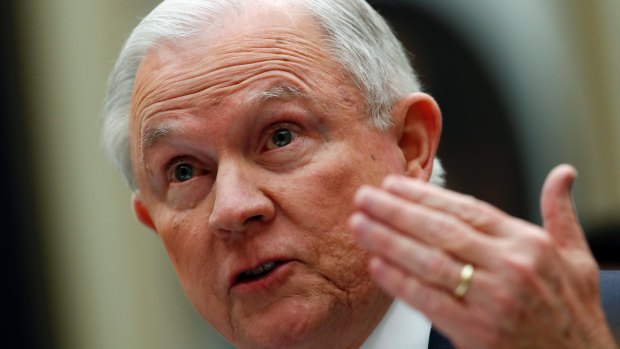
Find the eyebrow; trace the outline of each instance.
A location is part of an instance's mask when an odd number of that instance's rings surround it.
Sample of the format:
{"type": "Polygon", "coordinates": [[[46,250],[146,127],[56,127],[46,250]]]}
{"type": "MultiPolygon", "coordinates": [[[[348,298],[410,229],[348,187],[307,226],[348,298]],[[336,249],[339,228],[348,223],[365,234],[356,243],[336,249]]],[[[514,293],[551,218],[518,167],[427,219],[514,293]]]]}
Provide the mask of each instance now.
{"type": "Polygon", "coordinates": [[[294,97],[298,97],[304,95],[299,89],[292,85],[287,83],[282,83],[282,84],[275,86],[264,91],[259,92],[255,94],[251,100],[257,99],[262,102],[274,99],[279,100],[289,100],[294,97]]]}
{"type": "Polygon", "coordinates": [[[173,136],[178,135],[184,133],[183,128],[178,125],[174,123],[169,123],[162,125],[158,125],[151,127],[146,128],[143,133],[142,140],[142,145],[143,149],[149,148],[155,144],[159,139],[173,136]]]}
{"type": "MultiPolygon", "coordinates": [[[[295,97],[305,96],[297,87],[287,83],[283,83],[265,90],[258,92],[251,97],[247,104],[251,104],[257,102],[265,102],[273,100],[281,100],[285,101],[290,100],[295,97]]],[[[157,141],[161,139],[180,135],[184,133],[183,127],[175,123],[167,123],[165,124],[148,127],[143,131],[142,140],[142,148],[147,149],[153,146],[157,141]]]]}

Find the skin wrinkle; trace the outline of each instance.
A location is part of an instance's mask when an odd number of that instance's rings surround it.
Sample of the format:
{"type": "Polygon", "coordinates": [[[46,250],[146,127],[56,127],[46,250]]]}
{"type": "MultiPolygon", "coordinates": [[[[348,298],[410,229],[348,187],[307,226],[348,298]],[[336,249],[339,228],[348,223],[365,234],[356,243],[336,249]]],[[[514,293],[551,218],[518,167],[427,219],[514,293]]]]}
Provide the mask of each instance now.
{"type": "MultiPolygon", "coordinates": [[[[172,138],[182,136],[185,132],[184,128],[176,122],[175,122],[145,126],[142,132],[142,142],[140,146],[145,153],[151,147],[162,138],[172,138]]],[[[258,98],[261,102],[278,101],[289,101],[295,98],[301,98],[306,97],[296,87],[286,82],[282,82],[274,87],[257,93],[256,96],[248,101],[243,101],[244,105],[248,106],[258,98]]],[[[181,109],[170,109],[158,113],[157,116],[161,117],[165,117],[164,113],[169,113],[175,111],[183,112],[181,109]]]]}
{"type": "MultiPolygon", "coordinates": [[[[404,168],[397,147],[391,148],[385,138],[391,137],[389,133],[369,132],[367,125],[355,122],[360,116],[357,105],[363,104],[362,94],[347,80],[342,81],[339,66],[321,53],[308,60],[283,60],[276,54],[277,64],[268,64],[269,71],[257,70],[254,65],[234,66],[229,59],[239,62],[239,55],[228,51],[224,58],[214,53],[213,46],[232,47],[228,43],[243,38],[223,36],[207,44],[188,40],[149,54],[138,72],[131,125],[132,155],[135,162],[141,155],[140,145],[144,130],[158,122],[177,116],[187,133],[181,147],[193,157],[211,157],[217,166],[216,177],[196,177],[186,185],[166,184],[160,192],[146,170],[147,164],[134,163],[141,202],[145,205],[176,269],[188,297],[202,316],[233,342],[246,348],[289,347],[309,348],[327,338],[337,338],[330,346],[340,348],[355,347],[378,321],[391,301],[368,277],[366,267],[368,256],[346,231],[346,219],[353,209],[350,204],[355,190],[363,183],[378,184],[388,171],[401,172],[404,168]],[[297,261],[292,278],[268,296],[260,299],[234,297],[229,293],[226,278],[230,269],[278,253],[297,261]],[[290,122],[285,110],[289,104],[307,111],[300,115],[300,140],[275,152],[258,152],[253,148],[247,149],[252,139],[263,136],[256,121],[268,117],[262,111],[275,114],[274,122],[290,122]],[[237,215],[248,205],[261,208],[268,219],[249,223],[242,232],[228,233],[219,232],[208,222],[222,207],[237,215]],[[246,103],[260,92],[288,83],[304,94],[289,101],[276,101],[271,110],[267,104],[250,105],[246,103]],[[385,153],[386,160],[379,166],[368,168],[370,150],[385,153]],[[175,108],[182,112],[160,114],[156,111],[175,108]],[[213,82],[202,76],[185,80],[200,71],[213,82]],[[268,336],[266,329],[283,334],[268,336]],[[296,324],[284,319],[299,319],[296,324]]],[[[275,58],[261,51],[257,53],[242,45],[235,45],[251,61],[271,61],[275,58]]],[[[299,30],[310,39],[315,29],[304,28],[299,30]]],[[[171,153],[178,142],[173,139],[164,152],[171,153]]],[[[273,35],[262,38],[267,45],[273,45],[273,35]]],[[[309,48],[297,45],[295,51],[308,52],[309,48]]],[[[289,37],[280,43],[293,46],[289,37]]],[[[266,30],[259,30],[255,36],[260,37],[266,30]]]]}
{"type": "MultiPolygon", "coordinates": [[[[146,151],[144,144],[140,144],[139,148],[139,153],[136,157],[138,158],[140,162],[143,162],[145,157],[145,149],[146,151]]],[[[250,80],[248,84],[258,79],[262,77],[253,77],[255,78],[248,79],[250,80]]],[[[156,115],[151,116],[151,119],[156,116],[160,117],[165,115],[158,114],[154,114],[156,115]]],[[[191,110],[189,114],[195,113],[195,110],[191,110]]],[[[300,95],[304,96],[307,94],[303,93],[300,95]]],[[[290,83],[284,82],[284,84],[288,84],[290,83]]],[[[146,122],[142,125],[147,125],[146,122]]],[[[182,113],[184,114],[188,114],[189,113],[182,113]]],[[[144,134],[144,130],[142,133],[144,134]]],[[[164,102],[161,103],[165,103],[165,100],[164,102]]],[[[144,136],[141,137],[144,138],[144,136]]]]}
{"type": "MultiPolygon", "coordinates": [[[[283,68],[303,81],[300,76],[308,72],[305,66],[315,64],[325,57],[319,47],[309,41],[288,33],[283,34],[271,31],[266,31],[260,35],[274,36],[273,41],[278,47],[274,47],[267,45],[259,45],[256,39],[257,35],[251,35],[238,42],[233,38],[225,43],[220,44],[216,42],[211,45],[209,55],[202,60],[206,62],[205,68],[195,71],[190,71],[184,74],[179,74],[175,71],[170,74],[171,83],[167,91],[185,91],[180,97],[191,98],[193,94],[205,91],[223,89],[221,96],[227,92],[226,88],[240,84],[250,76],[254,76],[264,71],[273,70],[277,68],[283,68]],[[278,65],[275,59],[265,62],[261,56],[255,58],[248,53],[258,53],[266,55],[277,55],[280,61],[292,64],[294,69],[278,65]],[[214,70],[210,70],[208,61],[231,60],[229,64],[224,64],[214,70]],[[249,73],[236,77],[238,72],[257,66],[256,70],[250,69],[249,73]],[[187,90],[185,86],[198,86],[193,90],[187,90]],[[308,49],[296,49],[295,45],[308,47],[308,49]],[[288,39],[289,45],[284,44],[288,39]],[[272,62],[275,66],[268,66],[272,62]],[[214,56],[219,58],[213,60],[214,56]],[[193,80],[198,79],[199,83],[193,80]]],[[[142,110],[146,104],[156,108],[158,101],[172,99],[178,96],[168,96],[160,89],[151,88],[151,90],[140,91],[138,86],[134,94],[143,96],[138,102],[135,109],[142,110]]],[[[172,44],[160,46],[166,50],[174,51],[178,45],[172,44]]],[[[156,74],[146,80],[161,79],[161,74],[156,74]]],[[[192,55],[190,50],[190,60],[194,57],[202,57],[202,55],[192,55]]],[[[167,73],[164,66],[162,73],[167,73]]],[[[156,52],[162,55],[161,49],[156,52]]],[[[146,120],[149,115],[143,116],[146,120]]],[[[221,95],[216,93],[215,97],[221,95]]],[[[168,82],[166,78],[162,80],[168,82]]]]}
{"type": "Polygon", "coordinates": [[[176,95],[157,94],[153,93],[150,97],[146,97],[141,103],[137,105],[137,109],[142,108],[145,115],[143,117],[145,120],[160,112],[160,105],[170,103],[170,101],[176,101],[180,106],[189,105],[196,99],[200,99],[200,95],[211,94],[213,103],[219,102],[233,90],[245,87],[260,78],[260,74],[267,73],[279,69],[290,74],[298,80],[303,81],[294,73],[296,70],[278,66],[277,61],[271,62],[262,62],[253,63],[254,69],[246,76],[242,76],[236,79],[230,79],[227,75],[236,75],[236,71],[227,71],[217,78],[210,78],[211,74],[207,74],[179,83],[171,83],[170,88],[174,90],[183,90],[185,85],[196,85],[202,82],[209,82],[209,86],[201,86],[185,94],[176,96],[176,95]]]}
{"type": "MultiPolygon", "coordinates": [[[[284,57],[284,61],[289,61],[289,57],[296,58],[296,55],[310,59],[317,57],[323,58],[322,50],[308,40],[298,37],[292,32],[281,33],[277,31],[265,31],[266,35],[274,35],[274,42],[282,47],[277,47],[257,45],[251,47],[261,52],[272,52],[283,54],[290,52],[295,54],[284,57]],[[305,45],[310,46],[311,49],[295,49],[295,45],[287,45],[286,40],[305,45]]],[[[158,112],[157,108],[160,103],[157,100],[166,96],[160,97],[156,95],[151,98],[155,101],[150,101],[149,93],[144,93],[144,98],[140,99],[135,109],[140,110],[141,105],[145,104],[150,106],[144,109],[146,115],[142,116],[145,120],[158,112]],[[151,112],[151,108],[156,109],[151,112]]],[[[222,47],[224,56],[230,55],[234,57],[242,57],[246,56],[233,51],[238,45],[223,44],[213,43],[211,51],[217,53],[218,49],[222,47]]],[[[220,77],[232,87],[243,82],[243,78],[230,80],[230,76],[236,75],[233,73],[224,74],[221,70],[215,70],[204,76],[203,79],[209,81],[210,75],[216,75],[220,72],[220,77]]],[[[181,96],[181,100],[191,100],[193,93],[199,93],[201,88],[197,88],[198,92],[191,91],[181,96]]],[[[243,63],[233,61],[230,65],[224,65],[222,69],[229,68],[235,69],[235,62],[238,65],[243,63]]],[[[206,86],[203,91],[216,87],[220,81],[217,80],[211,83],[214,86],[206,86]]],[[[246,37],[251,43],[260,34],[252,34],[246,37]]],[[[177,79],[183,84],[187,84],[192,85],[193,79],[186,79],[186,83],[183,83],[183,79],[177,79]]],[[[183,86],[173,86],[169,90],[183,90],[183,86]]],[[[298,70],[304,73],[308,73],[303,69],[288,70],[293,74],[298,70]]],[[[230,91],[230,88],[226,88],[220,92],[223,95],[230,91]]],[[[347,94],[345,89],[339,89],[339,93],[343,94],[347,94]]],[[[199,80],[201,72],[193,73],[199,80]]],[[[362,114],[360,108],[356,106],[358,113],[362,114]]],[[[244,81],[249,84],[252,81],[244,81]]],[[[348,103],[350,98],[345,99],[348,103]]],[[[302,65],[296,68],[303,68],[302,65]]],[[[183,75],[178,75],[178,77],[183,77],[183,75]]],[[[219,100],[214,102],[219,104],[219,100]]],[[[330,108],[326,105],[325,109],[330,108]]]]}
{"type": "MultiPolygon", "coordinates": [[[[279,83],[273,84],[277,87],[270,88],[263,92],[260,92],[256,95],[252,97],[247,101],[241,101],[240,104],[247,107],[252,108],[252,103],[258,103],[262,102],[266,105],[274,103],[278,103],[286,101],[290,101],[294,98],[307,104],[311,103],[312,101],[308,96],[301,94],[287,97],[282,94],[283,100],[276,99],[271,90],[279,90],[284,83],[284,87],[289,85],[287,82],[279,83]],[[265,93],[273,95],[266,100],[259,95],[265,93]]],[[[325,129],[323,117],[315,122],[320,136],[327,140],[327,133],[325,129]]],[[[146,161],[144,159],[148,157],[148,152],[156,152],[156,149],[150,149],[143,147],[141,161],[146,161]]],[[[145,123],[144,129],[146,130],[161,127],[167,127],[164,125],[159,124],[151,127],[149,124],[145,123]]],[[[182,127],[180,132],[175,135],[183,135],[183,132],[187,131],[188,127],[182,127]]],[[[179,120],[174,119],[174,125],[180,124],[179,120]]],[[[174,134],[168,134],[169,138],[173,139],[174,134]]],[[[274,114],[278,113],[276,111],[279,107],[274,108],[274,114]]],[[[157,115],[157,120],[163,116],[161,115],[157,115]]],[[[191,114],[186,114],[185,117],[191,117],[191,114]]],[[[299,165],[303,166],[304,162],[300,162],[299,165]]],[[[166,137],[162,133],[161,137],[166,137]]],[[[147,160],[145,164],[149,164],[147,160]]],[[[152,119],[148,121],[154,121],[152,119]]],[[[143,131],[145,134],[147,131],[143,131]]],[[[310,162],[310,159],[306,160],[310,162]]],[[[150,171],[150,168],[146,169],[150,171]]]]}
{"type": "MultiPolygon", "coordinates": [[[[309,70],[302,65],[292,63],[295,69],[288,68],[277,64],[274,68],[268,64],[260,64],[260,57],[253,60],[245,59],[222,65],[223,67],[208,72],[208,67],[197,71],[190,71],[194,78],[184,80],[185,74],[175,74],[168,79],[175,79],[179,82],[167,83],[168,88],[164,90],[153,87],[149,90],[144,91],[144,97],[139,99],[134,110],[141,110],[141,105],[148,105],[142,109],[144,114],[140,118],[146,120],[166,110],[161,108],[161,104],[167,104],[171,101],[177,102],[178,106],[172,109],[178,109],[186,105],[185,101],[190,101],[194,99],[200,99],[201,95],[216,91],[212,99],[219,102],[219,97],[235,89],[242,88],[261,78],[260,73],[275,70],[282,68],[295,76],[299,81],[303,82],[302,73],[308,74],[309,70]],[[247,67],[243,62],[252,61],[248,66],[256,65],[259,71],[252,70],[236,79],[230,79],[231,76],[237,76],[237,73],[247,67]],[[173,94],[170,100],[166,100],[166,92],[157,93],[153,91],[185,91],[177,97],[173,94]],[[194,89],[186,88],[193,85],[200,86],[194,89]],[[209,78],[214,75],[218,76],[220,80],[209,78]],[[234,70],[230,73],[225,69],[234,70]],[[202,86],[203,80],[207,86],[202,86]]],[[[296,40],[296,36],[288,34],[280,35],[276,32],[267,31],[267,35],[274,35],[283,48],[265,48],[260,45],[251,46],[266,52],[274,52],[278,53],[289,52],[302,54],[308,51],[313,53],[304,56],[316,60],[325,56],[317,46],[304,39],[296,40]],[[311,45],[312,49],[308,50],[290,48],[294,45],[284,46],[286,38],[301,44],[311,45]]],[[[217,49],[222,48],[224,57],[244,57],[244,54],[234,53],[233,49],[243,45],[231,45],[214,43],[209,50],[215,55],[219,54],[217,49]]],[[[361,109],[352,103],[352,93],[343,87],[338,88],[339,94],[347,96],[345,101],[355,108],[358,114],[361,109]]],[[[156,81],[161,74],[154,74],[147,77],[147,86],[150,79],[156,81]]],[[[141,91],[142,84],[135,89],[138,96],[141,91]]],[[[330,106],[323,104],[323,110],[329,110],[330,106]]],[[[251,43],[255,36],[249,36],[251,43]]],[[[307,90],[307,84],[303,83],[304,86],[307,90]]],[[[242,53],[252,52],[247,50],[242,53]]],[[[166,68],[161,69],[166,73],[166,68]]],[[[289,56],[295,58],[294,54],[289,56]]],[[[170,80],[162,79],[167,82],[170,80]]]]}

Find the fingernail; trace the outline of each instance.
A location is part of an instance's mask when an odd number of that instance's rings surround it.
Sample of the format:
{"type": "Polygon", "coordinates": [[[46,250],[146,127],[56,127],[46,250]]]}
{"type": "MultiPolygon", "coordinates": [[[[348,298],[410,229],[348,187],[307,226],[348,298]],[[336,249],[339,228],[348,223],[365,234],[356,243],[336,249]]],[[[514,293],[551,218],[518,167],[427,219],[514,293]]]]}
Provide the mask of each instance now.
{"type": "Polygon", "coordinates": [[[368,186],[363,186],[359,188],[354,197],[354,204],[358,206],[363,206],[364,203],[368,203],[372,201],[372,188],[368,186]]]}
{"type": "Polygon", "coordinates": [[[369,268],[372,274],[376,276],[380,276],[381,275],[385,272],[386,266],[385,262],[384,262],[378,257],[372,257],[370,261],[369,262],[369,268]]]}
{"type": "Polygon", "coordinates": [[[384,180],[382,186],[383,188],[388,189],[393,189],[398,187],[398,184],[400,180],[399,177],[398,177],[394,175],[388,175],[384,180]]]}
{"type": "Polygon", "coordinates": [[[353,233],[356,235],[364,234],[366,232],[367,228],[367,223],[366,225],[367,220],[365,216],[362,213],[356,212],[349,219],[349,226],[353,233]]]}

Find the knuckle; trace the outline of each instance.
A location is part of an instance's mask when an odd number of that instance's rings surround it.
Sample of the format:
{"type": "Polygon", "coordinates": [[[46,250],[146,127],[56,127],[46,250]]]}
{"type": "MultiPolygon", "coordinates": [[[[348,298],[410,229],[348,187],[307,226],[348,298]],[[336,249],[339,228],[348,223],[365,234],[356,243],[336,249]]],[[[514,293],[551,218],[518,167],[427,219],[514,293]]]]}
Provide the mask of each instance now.
{"type": "Polygon", "coordinates": [[[553,253],[554,248],[552,238],[544,232],[539,232],[537,231],[531,234],[528,234],[525,248],[527,264],[528,268],[527,271],[538,274],[540,272],[545,269],[548,260],[553,253]]]}
{"type": "Polygon", "coordinates": [[[458,227],[454,219],[448,218],[441,216],[437,215],[433,217],[431,222],[430,231],[432,235],[431,238],[435,241],[441,246],[446,246],[454,243],[456,232],[458,227]]]}
{"type": "Polygon", "coordinates": [[[598,294],[599,284],[599,271],[597,266],[594,262],[588,265],[588,266],[584,268],[584,272],[583,279],[585,284],[589,285],[589,289],[594,289],[595,291],[594,293],[598,294]]]}
{"type": "Polygon", "coordinates": [[[498,312],[498,318],[514,318],[518,317],[519,311],[519,303],[515,297],[511,293],[499,291],[494,294],[493,300],[498,312]]]}
{"type": "Polygon", "coordinates": [[[574,287],[576,291],[580,294],[582,298],[586,299],[590,299],[599,295],[599,275],[598,268],[595,262],[588,262],[583,265],[573,268],[573,271],[577,271],[576,273],[571,275],[574,287]]]}
{"type": "Polygon", "coordinates": [[[386,203],[382,208],[382,217],[387,221],[393,221],[399,218],[400,216],[400,208],[390,203],[386,203]]]}
{"type": "Polygon", "coordinates": [[[525,286],[531,286],[532,282],[536,277],[537,273],[537,269],[535,260],[529,256],[518,256],[516,257],[508,258],[504,261],[509,272],[509,277],[514,285],[521,288],[525,286]]]}
{"type": "Polygon", "coordinates": [[[585,279],[590,281],[590,282],[598,284],[599,280],[599,268],[596,262],[593,258],[588,258],[587,262],[585,263],[584,270],[584,277],[585,279]]]}
{"type": "Polygon", "coordinates": [[[543,232],[536,232],[529,235],[529,243],[531,250],[539,256],[544,256],[548,254],[553,248],[553,243],[552,239],[546,232],[542,231],[543,232]]]}
{"type": "Polygon", "coordinates": [[[463,220],[468,222],[476,220],[480,214],[480,205],[479,200],[470,195],[465,195],[463,198],[463,202],[459,206],[457,211],[459,215],[463,220]]]}
{"type": "Polygon", "coordinates": [[[404,243],[395,241],[396,237],[391,239],[395,240],[391,243],[391,247],[389,251],[387,251],[389,255],[388,258],[401,265],[406,267],[413,259],[411,255],[412,253],[408,246],[404,243]]]}
{"type": "Polygon", "coordinates": [[[470,195],[464,196],[462,205],[458,209],[459,218],[475,227],[483,229],[492,229],[500,220],[501,215],[499,210],[490,204],[480,200],[470,195]]]}
{"type": "Polygon", "coordinates": [[[391,249],[392,249],[393,245],[392,237],[388,234],[378,229],[376,229],[373,235],[374,237],[375,243],[379,250],[383,251],[387,251],[391,249]]]}
{"type": "Polygon", "coordinates": [[[429,198],[433,197],[432,193],[425,187],[419,187],[419,185],[413,184],[416,185],[416,189],[410,191],[410,197],[414,200],[418,202],[428,202],[429,198]]]}
{"type": "Polygon", "coordinates": [[[436,275],[440,277],[444,277],[447,264],[446,259],[440,253],[436,252],[432,252],[426,257],[422,263],[422,272],[428,275],[436,275]]]}
{"type": "Polygon", "coordinates": [[[534,232],[525,232],[520,236],[512,254],[504,258],[506,266],[519,283],[530,283],[543,274],[552,258],[555,253],[552,237],[543,232],[536,231],[534,232]]]}
{"type": "Polygon", "coordinates": [[[399,198],[389,197],[384,197],[381,207],[381,219],[387,222],[401,222],[405,221],[408,217],[409,202],[399,198]]]}

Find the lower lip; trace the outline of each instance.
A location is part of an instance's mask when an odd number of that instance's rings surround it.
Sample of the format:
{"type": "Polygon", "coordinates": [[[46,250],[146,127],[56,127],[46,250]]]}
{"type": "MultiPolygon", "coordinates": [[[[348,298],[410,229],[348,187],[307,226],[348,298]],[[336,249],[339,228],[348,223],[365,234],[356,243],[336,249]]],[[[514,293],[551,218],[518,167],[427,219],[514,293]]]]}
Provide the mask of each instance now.
{"type": "Polygon", "coordinates": [[[231,292],[238,295],[255,293],[262,291],[272,291],[286,281],[293,271],[294,263],[295,262],[289,261],[279,265],[269,273],[267,275],[255,280],[236,284],[231,288],[231,292]]]}

